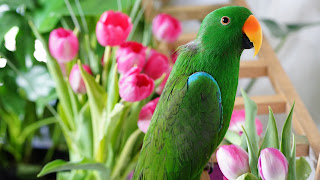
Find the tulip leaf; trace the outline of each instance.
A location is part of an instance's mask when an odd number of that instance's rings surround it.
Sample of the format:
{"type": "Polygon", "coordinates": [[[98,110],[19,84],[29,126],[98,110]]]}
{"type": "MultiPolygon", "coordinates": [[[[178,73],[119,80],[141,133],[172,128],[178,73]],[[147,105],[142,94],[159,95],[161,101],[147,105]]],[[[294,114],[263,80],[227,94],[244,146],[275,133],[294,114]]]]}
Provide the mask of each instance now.
{"type": "Polygon", "coordinates": [[[290,157],[291,143],[292,123],[292,118],[294,106],[294,102],[292,106],[292,107],[283,127],[282,131],[281,144],[281,148],[280,146],[281,151],[287,159],[289,162],[290,157]]]}
{"type": "Polygon", "coordinates": [[[289,163],[288,172],[288,179],[293,179],[295,180],[297,176],[296,175],[296,146],[295,137],[293,133],[293,138],[292,147],[291,154],[290,158],[288,162],[289,163]]]}
{"type": "Polygon", "coordinates": [[[247,133],[245,129],[245,127],[244,129],[242,125],[243,131],[244,132],[247,143],[248,149],[249,159],[249,163],[250,169],[253,175],[256,175],[254,176],[258,177],[258,168],[257,170],[258,159],[256,151],[253,148],[252,143],[251,143],[247,133]]]}
{"type": "Polygon", "coordinates": [[[312,171],[310,166],[309,164],[304,157],[300,157],[300,158],[296,160],[296,176],[297,176],[299,180],[304,180],[308,179],[308,178],[310,175],[312,171]]]}
{"type": "Polygon", "coordinates": [[[279,140],[277,127],[274,115],[272,110],[269,106],[269,119],[265,135],[260,148],[260,152],[262,149],[269,148],[274,148],[279,149],[279,140]]]}
{"type": "MultiPolygon", "coordinates": [[[[249,97],[242,89],[242,95],[244,99],[245,107],[245,129],[247,133],[248,137],[248,138],[252,144],[251,143],[253,150],[254,153],[258,153],[259,147],[259,136],[257,135],[256,128],[255,119],[257,112],[257,106],[255,102],[249,98],[249,97]]],[[[242,144],[241,142],[242,147],[245,147],[244,149],[246,149],[246,142],[244,138],[242,139],[242,144]]]]}
{"type": "Polygon", "coordinates": [[[133,151],[135,146],[140,139],[141,141],[144,135],[140,129],[136,129],[131,135],[126,142],[124,147],[116,164],[112,173],[112,179],[117,179],[122,176],[122,174],[125,170],[127,166],[132,158],[134,152],[133,151]]]}
{"type": "Polygon", "coordinates": [[[258,180],[258,178],[252,174],[251,173],[248,173],[244,174],[238,177],[236,180],[258,180]]]}
{"type": "Polygon", "coordinates": [[[232,144],[235,144],[240,146],[241,142],[241,137],[238,133],[228,130],[224,138],[232,144]]]}
{"type": "Polygon", "coordinates": [[[103,120],[105,117],[105,109],[107,102],[107,94],[104,90],[101,85],[96,82],[94,77],[88,73],[82,68],[80,60],[78,63],[82,78],[84,80],[87,92],[91,115],[93,131],[94,144],[95,148],[94,146],[95,154],[98,149],[99,144],[103,137],[103,131],[104,127],[101,122],[105,122],[103,120]]]}
{"type": "Polygon", "coordinates": [[[37,176],[38,177],[40,177],[50,173],[62,171],[73,170],[96,170],[100,172],[101,174],[101,178],[103,179],[107,179],[108,176],[110,171],[104,165],[100,163],[95,163],[94,161],[90,161],[85,159],[79,162],[68,162],[61,160],[55,160],[45,165],[41,171],[37,176]]]}
{"type": "Polygon", "coordinates": [[[91,116],[90,111],[90,107],[88,103],[88,101],[82,108],[79,113],[78,116],[79,121],[77,131],[77,138],[80,149],[85,157],[93,157],[93,134],[91,116]]]}

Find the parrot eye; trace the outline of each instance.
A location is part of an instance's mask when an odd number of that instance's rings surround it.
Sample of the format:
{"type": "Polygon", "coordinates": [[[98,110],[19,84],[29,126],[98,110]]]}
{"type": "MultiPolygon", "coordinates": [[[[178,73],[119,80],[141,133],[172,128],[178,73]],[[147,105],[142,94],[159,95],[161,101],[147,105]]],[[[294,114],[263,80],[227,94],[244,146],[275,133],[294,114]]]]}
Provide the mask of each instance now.
{"type": "Polygon", "coordinates": [[[230,18],[226,16],[223,16],[221,19],[221,24],[224,25],[228,25],[230,22],[230,18]]]}

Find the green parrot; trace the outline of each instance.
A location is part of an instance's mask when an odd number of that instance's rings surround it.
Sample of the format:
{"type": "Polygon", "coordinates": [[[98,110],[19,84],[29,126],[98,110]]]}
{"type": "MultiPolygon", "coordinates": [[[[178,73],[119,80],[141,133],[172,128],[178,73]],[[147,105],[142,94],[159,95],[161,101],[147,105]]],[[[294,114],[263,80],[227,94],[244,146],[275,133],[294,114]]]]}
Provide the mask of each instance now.
{"type": "Polygon", "coordinates": [[[139,158],[134,174],[133,179],[157,180],[174,179],[199,179],[204,168],[214,151],[223,139],[228,128],[233,109],[238,82],[240,57],[244,49],[249,49],[254,47],[256,56],[261,46],[262,40],[262,31],[259,23],[249,10],[244,7],[236,6],[228,6],[216,10],[208,14],[204,19],[195,40],[178,48],[180,54],[172,70],[154,113],[148,130],[145,136],[142,149],[139,158]]]}

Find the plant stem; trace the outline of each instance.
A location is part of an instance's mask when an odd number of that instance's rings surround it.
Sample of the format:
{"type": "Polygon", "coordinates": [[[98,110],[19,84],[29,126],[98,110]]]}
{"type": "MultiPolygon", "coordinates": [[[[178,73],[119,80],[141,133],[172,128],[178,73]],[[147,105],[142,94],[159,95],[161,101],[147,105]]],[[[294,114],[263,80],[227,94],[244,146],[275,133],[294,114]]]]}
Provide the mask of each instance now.
{"type": "Polygon", "coordinates": [[[80,0],[75,0],[77,8],[79,12],[80,16],[84,29],[84,30],[86,34],[90,31],[88,31],[88,27],[86,21],[83,11],[83,10],[79,1],[80,0]]]}
{"type": "Polygon", "coordinates": [[[102,83],[103,87],[107,90],[108,86],[107,88],[108,83],[107,80],[108,82],[109,66],[110,62],[111,50],[111,46],[106,46],[105,48],[104,55],[103,61],[104,59],[103,66],[102,79],[102,83]]]}
{"type": "Polygon", "coordinates": [[[68,10],[70,13],[70,15],[75,26],[77,28],[81,31],[81,29],[78,21],[75,15],[74,11],[73,11],[71,6],[69,0],[64,0],[68,10]]]}

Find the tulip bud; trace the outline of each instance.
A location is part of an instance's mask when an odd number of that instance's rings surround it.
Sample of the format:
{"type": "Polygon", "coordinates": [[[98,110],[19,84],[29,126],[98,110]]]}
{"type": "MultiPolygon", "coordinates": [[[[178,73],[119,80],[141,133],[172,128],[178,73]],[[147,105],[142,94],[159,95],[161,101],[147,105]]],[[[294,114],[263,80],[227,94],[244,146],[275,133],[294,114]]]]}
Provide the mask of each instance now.
{"type": "Polygon", "coordinates": [[[146,133],[150,124],[151,120],[152,117],[158,102],[159,101],[159,97],[149,102],[144,106],[143,107],[140,112],[138,122],[138,126],[141,131],[145,133],[146,133]]]}
{"type": "Polygon", "coordinates": [[[153,92],[154,88],[154,82],[151,78],[144,74],[140,74],[141,70],[139,67],[133,67],[120,79],[119,84],[119,91],[120,97],[124,99],[126,101],[133,102],[142,100],[146,98],[153,92]]]}
{"type": "Polygon", "coordinates": [[[277,149],[273,148],[266,148],[261,151],[258,162],[258,167],[260,175],[263,180],[284,180],[287,178],[288,168],[288,164],[287,160],[283,154],[277,149]]]}
{"type": "MultiPolygon", "coordinates": [[[[79,93],[81,94],[86,93],[86,89],[84,81],[81,75],[80,70],[78,64],[75,64],[72,68],[69,77],[69,82],[71,86],[71,87],[75,93],[79,93]]],[[[82,65],[82,68],[87,72],[90,74],[92,74],[92,72],[89,66],[85,65],[82,65]]]]}
{"type": "MultiPolygon", "coordinates": [[[[245,110],[233,110],[233,111],[230,122],[229,128],[228,130],[238,133],[241,135],[243,133],[242,126],[244,127],[245,125],[245,110]]],[[[255,122],[257,134],[260,136],[263,130],[263,126],[261,122],[257,117],[255,121],[255,122]]]]}
{"type": "Polygon", "coordinates": [[[127,38],[132,28],[132,26],[131,19],[125,14],[121,12],[115,12],[111,10],[103,13],[100,18],[96,26],[96,34],[98,42],[103,46],[116,46],[122,44],[127,38]]]}
{"type": "Polygon", "coordinates": [[[217,151],[216,156],[220,169],[225,177],[228,179],[236,179],[243,174],[244,174],[250,171],[248,153],[240,147],[236,145],[222,145],[217,151]]]}
{"type": "Polygon", "coordinates": [[[152,25],[152,31],[156,38],[159,40],[167,42],[172,42],[176,41],[182,32],[182,30],[181,23],[175,18],[170,15],[164,13],[160,13],[162,14],[158,14],[153,20],[152,25]]]}
{"type": "Polygon", "coordinates": [[[145,56],[146,56],[145,52],[146,48],[141,44],[137,42],[125,42],[119,47],[116,53],[116,57],[118,65],[118,69],[119,73],[124,74],[129,71],[132,67],[136,66],[142,69],[144,67],[145,61],[145,56]]]}
{"type": "Polygon", "coordinates": [[[154,50],[153,49],[150,53],[150,55],[147,60],[147,62],[144,68],[144,72],[150,77],[154,79],[154,80],[159,78],[168,70],[169,66],[169,62],[168,58],[164,55],[154,50]]]}
{"type": "Polygon", "coordinates": [[[78,38],[75,36],[71,30],[67,30],[62,28],[59,28],[52,31],[51,32],[49,36],[49,50],[51,55],[60,63],[62,63],[70,61],[74,58],[78,52],[79,48],[78,38]]]}

